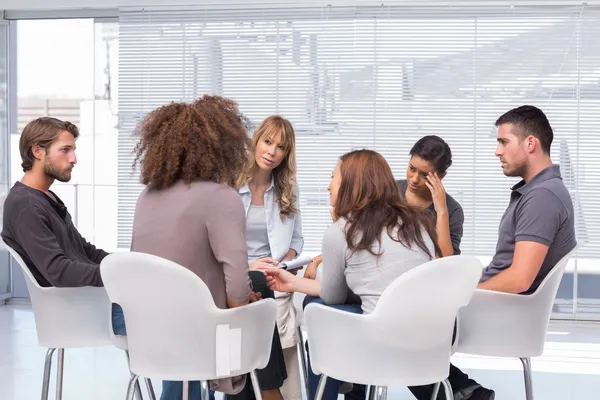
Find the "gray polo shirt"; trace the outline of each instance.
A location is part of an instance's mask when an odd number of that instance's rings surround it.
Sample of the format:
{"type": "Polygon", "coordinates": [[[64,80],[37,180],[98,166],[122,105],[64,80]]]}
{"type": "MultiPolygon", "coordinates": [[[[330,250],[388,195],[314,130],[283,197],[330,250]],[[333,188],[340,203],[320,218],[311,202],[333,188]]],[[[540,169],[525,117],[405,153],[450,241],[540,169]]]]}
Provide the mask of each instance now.
{"type": "Polygon", "coordinates": [[[530,241],[540,243],[550,248],[532,285],[524,294],[532,294],[558,261],[576,247],[576,241],[574,223],[574,211],[571,197],[561,178],[559,165],[553,165],[543,170],[526,183],[522,181],[513,187],[509,204],[500,222],[496,252],[491,262],[483,271],[482,281],[486,281],[512,265],[516,241],[530,241]]]}
{"type": "MultiPolygon", "coordinates": [[[[461,205],[450,195],[446,192],[446,201],[448,210],[450,238],[455,256],[461,254],[460,245],[463,234],[464,214],[461,205]]],[[[407,180],[397,180],[402,196],[405,197],[408,186],[407,180]]],[[[434,226],[437,222],[437,216],[433,203],[427,208],[433,218],[434,226]]]]}

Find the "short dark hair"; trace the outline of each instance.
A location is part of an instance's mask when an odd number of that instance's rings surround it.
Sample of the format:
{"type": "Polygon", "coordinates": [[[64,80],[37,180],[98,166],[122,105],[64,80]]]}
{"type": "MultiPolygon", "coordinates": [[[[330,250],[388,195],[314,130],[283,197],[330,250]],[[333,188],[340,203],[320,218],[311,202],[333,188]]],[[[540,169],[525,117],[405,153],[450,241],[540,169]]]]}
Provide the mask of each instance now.
{"type": "Polygon", "coordinates": [[[543,152],[550,155],[550,149],[553,139],[553,130],[545,114],[537,107],[529,105],[524,105],[519,107],[512,109],[504,114],[495,122],[495,126],[498,127],[503,124],[511,124],[514,128],[512,132],[519,137],[523,139],[530,135],[534,136],[540,141],[543,152]]]}
{"type": "Polygon", "coordinates": [[[43,148],[47,151],[50,146],[58,137],[62,131],[66,131],[72,134],[76,140],[79,135],[79,130],[75,125],[68,121],[63,121],[59,119],[50,117],[40,117],[28,123],[23,130],[19,142],[19,148],[22,161],[21,165],[24,172],[31,170],[35,159],[32,151],[32,147],[37,145],[43,148]]]}
{"type": "Polygon", "coordinates": [[[440,174],[444,174],[452,164],[452,154],[449,145],[444,140],[437,136],[433,135],[428,135],[418,140],[411,149],[409,154],[412,156],[417,156],[428,162],[432,163],[436,171],[440,174]]]}

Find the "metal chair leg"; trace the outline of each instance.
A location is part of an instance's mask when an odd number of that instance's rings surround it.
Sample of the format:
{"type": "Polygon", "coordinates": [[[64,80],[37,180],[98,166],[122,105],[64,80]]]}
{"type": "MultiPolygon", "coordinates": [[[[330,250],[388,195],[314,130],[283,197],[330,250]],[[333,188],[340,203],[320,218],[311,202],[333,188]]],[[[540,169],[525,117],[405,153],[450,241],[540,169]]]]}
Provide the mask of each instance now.
{"type": "Polygon", "coordinates": [[[134,400],[134,390],[138,381],[138,376],[134,374],[131,374],[131,377],[129,382],[127,391],[126,400],[134,400]]]}
{"type": "Polygon", "coordinates": [[[201,400],[209,400],[210,393],[209,391],[208,382],[206,381],[201,381],[201,400]]]}
{"type": "Polygon", "coordinates": [[[440,389],[441,382],[437,382],[434,386],[434,388],[430,400],[436,400],[439,392],[439,387],[440,389]]]}
{"type": "MultiPolygon", "coordinates": [[[[139,381],[136,378],[134,392],[135,390],[135,397],[139,400],[143,400],[143,398],[139,381]]],[[[125,351],[126,357],[127,358],[128,368],[130,371],[131,376],[134,376],[130,369],[130,362],[129,353],[126,349],[125,351]]],[[[150,395],[150,390],[152,390],[151,399],[155,400],[153,389],[152,389],[150,380],[148,378],[146,381],[147,385],[150,381],[150,387],[148,390],[150,395]]]]}
{"type": "Polygon", "coordinates": [[[308,373],[306,356],[305,347],[305,343],[303,335],[302,329],[300,326],[297,328],[297,332],[299,340],[299,348],[301,364],[304,376],[304,382],[307,395],[309,391],[308,378],[308,373]]]}
{"type": "Polygon", "coordinates": [[[53,348],[49,348],[47,352],[45,359],[42,390],[41,400],[48,400],[50,377],[53,353],[57,349],[53,348]]]}
{"type": "Polygon", "coordinates": [[[521,361],[523,365],[524,371],[525,389],[526,395],[526,399],[529,400],[533,400],[533,395],[532,376],[531,363],[530,358],[520,358],[521,361]]]}
{"type": "Polygon", "coordinates": [[[64,369],[64,348],[60,348],[62,349],[58,349],[57,362],[57,372],[56,393],[56,400],[62,400],[63,383],[64,369]]]}
{"type": "MultiPolygon", "coordinates": [[[[144,378],[147,390],[150,400],[156,400],[155,392],[154,392],[152,383],[150,378],[144,378]]],[[[141,389],[140,392],[140,399],[142,399],[141,394],[141,389]]]]}
{"type": "Polygon", "coordinates": [[[182,388],[183,394],[183,400],[189,400],[189,381],[183,381],[183,390],[182,388]]]}
{"type": "Polygon", "coordinates": [[[317,392],[315,398],[315,400],[322,400],[324,392],[325,387],[327,382],[327,376],[323,374],[322,374],[317,388],[317,392]]]}
{"type": "Polygon", "coordinates": [[[256,400],[262,400],[262,395],[258,378],[255,371],[251,371],[250,374],[251,379],[254,392],[256,400]]]}
{"type": "Polygon", "coordinates": [[[442,383],[444,387],[445,395],[446,400],[453,400],[454,398],[453,391],[450,383],[448,379],[447,379],[442,382],[442,383]]]}

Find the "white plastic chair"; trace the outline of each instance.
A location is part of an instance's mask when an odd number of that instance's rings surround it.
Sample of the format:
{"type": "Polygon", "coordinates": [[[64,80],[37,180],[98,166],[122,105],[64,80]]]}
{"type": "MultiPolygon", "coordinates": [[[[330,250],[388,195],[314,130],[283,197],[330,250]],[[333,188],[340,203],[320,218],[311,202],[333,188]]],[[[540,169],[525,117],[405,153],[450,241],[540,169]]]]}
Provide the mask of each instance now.
{"type": "Polygon", "coordinates": [[[56,400],[60,400],[62,396],[64,356],[64,348],[80,348],[106,346],[112,344],[108,333],[109,315],[106,311],[110,306],[109,299],[104,288],[96,287],[61,288],[40,286],[19,254],[9,246],[5,246],[23,270],[30,296],[35,320],[39,345],[48,349],[45,361],[41,400],[48,400],[48,395],[53,352],[58,348],[57,368],[56,400]]]}
{"type": "Polygon", "coordinates": [[[262,399],[255,370],[264,368],[268,363],[276,320],[276,303],[271,298],[233,309],[218,309],[215,305],[211,294],[204,282],[190,270],[168,260],[148,254],[130,252],[109,254],[101,263],[101,274],[110,299],[123,308],[127,330],[127,340],[130,353],[130,365],[133,375],[128,390],[127,399],[131,399],[134,384],[139,376],[158,380],[184,381],[184,400],[188,396],[187,381],[202,381],[203,398],[207,398],[207,381],[250,373],[256,398],[262,399]]]}
{"type": "Polygon", "coordinates": [[[312,369],[317,374],[322,374],[316,398],[321,400],[328,376],[342,381],[377,386],[378,397],[386,398],[386,386],[415,386],[435,383],[434,399],[442,382],[447,399],[453,399],[452,390],[448,381],[452,337],[455,320],[459,309],[468,303],[481,276],[482,265],[476,257],[460,255],[430,261],[403,274],[390,284],[381,296],[373,313],[366,315],[353,314],[317,304],[308,304],[304,313],[308,334],[309,347],[312,369]]]}
{"type": "MultiPolygon", "coordinates": [[[[36,324],[39,346],[50,348],[46,354],[42,391],[42,400],[48,399],[49,385],[53,353],[58,349],[58,363],[56,393],[56,400],[60,400],[62,396],[64,357],[64,348],[74,348],[97,347],[112,344],[125,351],[128,361],[127,342],[125,337],[114,335],[112,330],[111,305],[104,288],[98,287],[63,288],[49,287],[41,287],[36,280],[20,255],[4,242],[8,251],[17,262],[23,271],[29,291],[36,324]]],[[[147,379],[146,383],[150,400],[156,400],[151,383],[147,379]]],[[[138,399],[143,399],[139,385],[136,385],[135,392],[138,399]]]]}
{"type": "Polygon", "coordinates": [[[529,295],[510,294],[493,291],[477,289],[469,305],[460,310],[459,318],[458,352],[483,356],[519,358],[523,364],[526,394],[528,400],[533,400],[531,365],[530,358],[542,355],[554,300],[568,260],[576,250],[572,250],[557,263],[533,294],[529,295]]]}

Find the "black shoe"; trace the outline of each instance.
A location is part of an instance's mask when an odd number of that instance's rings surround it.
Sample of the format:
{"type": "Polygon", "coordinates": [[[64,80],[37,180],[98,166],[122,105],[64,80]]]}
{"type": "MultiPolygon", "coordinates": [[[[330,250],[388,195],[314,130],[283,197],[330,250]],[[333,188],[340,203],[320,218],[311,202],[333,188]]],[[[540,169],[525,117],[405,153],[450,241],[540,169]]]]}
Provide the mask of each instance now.
{"type": "Polygon", "coordinates": [[[469,397],[465,399],[472,400],[494,400],[495,398],[495,392],[492,390],[482,387],[480,387],[473,391],[473,392],[470,397],[469,397]]]}

